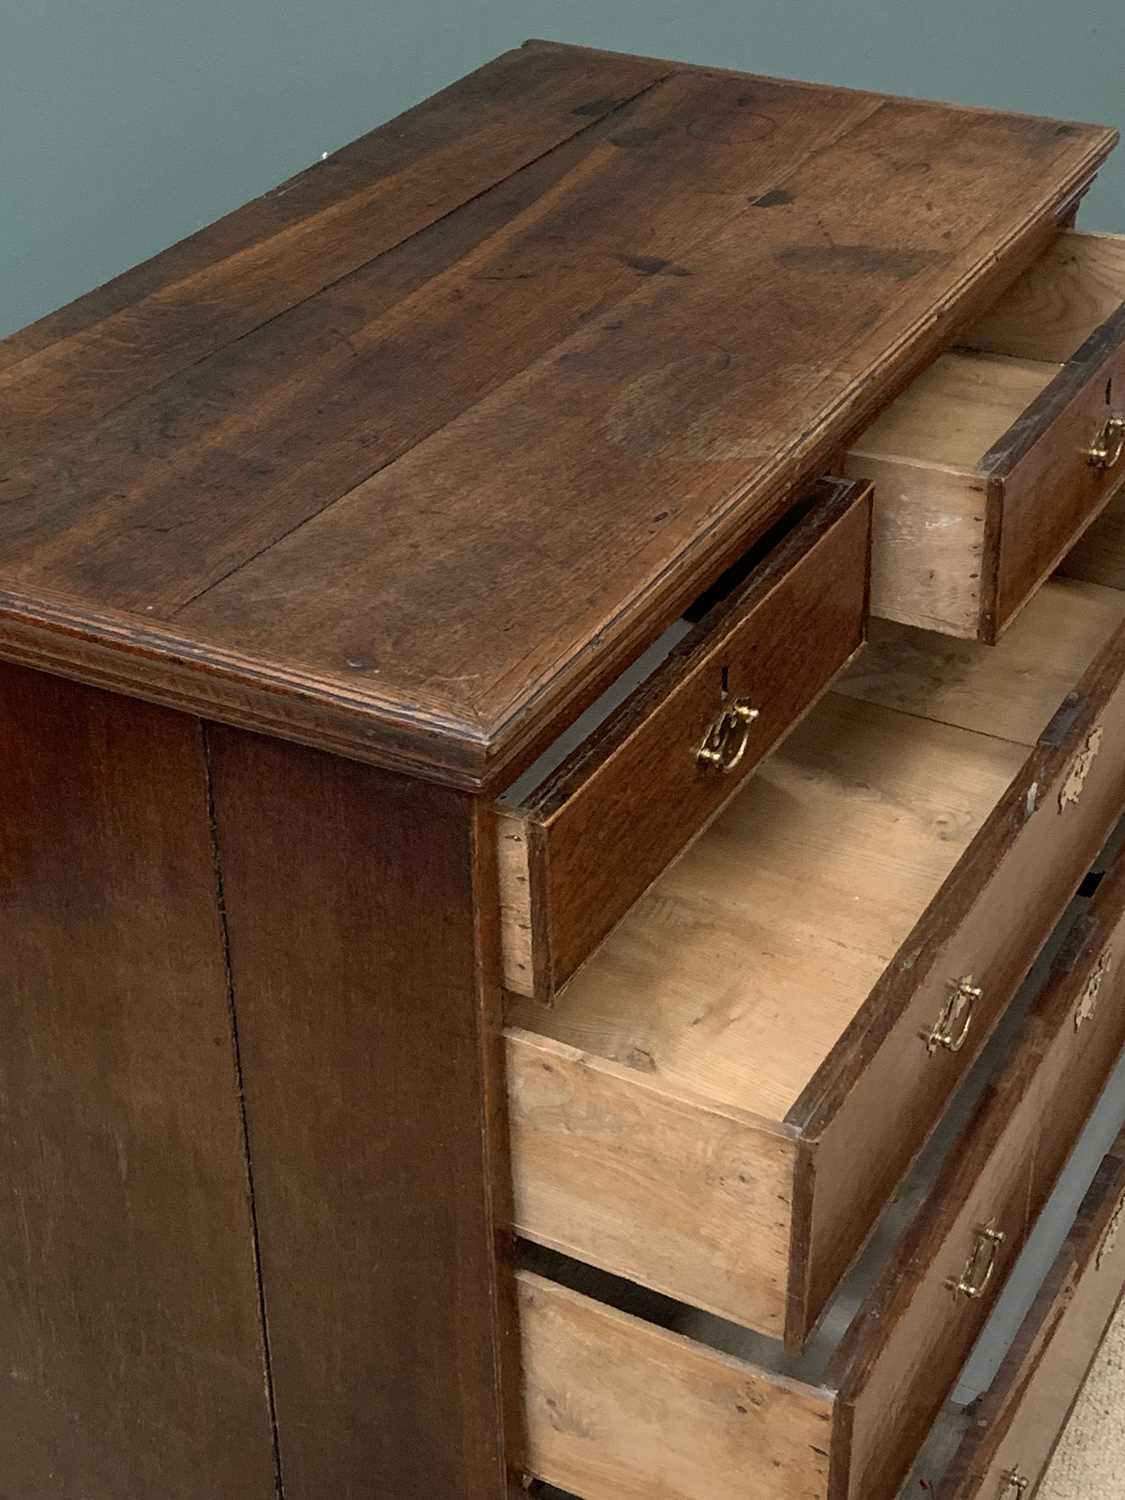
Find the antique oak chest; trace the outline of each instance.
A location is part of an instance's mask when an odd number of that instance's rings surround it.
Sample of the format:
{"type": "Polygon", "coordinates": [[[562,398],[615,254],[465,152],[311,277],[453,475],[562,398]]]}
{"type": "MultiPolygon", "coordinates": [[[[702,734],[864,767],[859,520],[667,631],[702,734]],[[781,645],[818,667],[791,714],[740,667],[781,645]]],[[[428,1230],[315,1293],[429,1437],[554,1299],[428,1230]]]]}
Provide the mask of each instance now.
{"type": "Polygon", "coordinates": [[[1125,870],[1112,835],[1125,801],[1125,238],[1076,232],[1076,208],[1117,136],[1106,128],[900,99],[538,42],[517,49],[170,250],[0,344],[0,966],[7,1006],[0,1060],[0,1495],[40,1500],[503,1500],[545,1483],[583,1500],[892,1500],[913,1467],[958,1500],[1029,1497],[1125,1283],[1125,1073],[1125,870]],[[949,1405],[983,1328],[994,1328],[1065,1193],[1078,1197],[978,1410],[949,1405]]]}

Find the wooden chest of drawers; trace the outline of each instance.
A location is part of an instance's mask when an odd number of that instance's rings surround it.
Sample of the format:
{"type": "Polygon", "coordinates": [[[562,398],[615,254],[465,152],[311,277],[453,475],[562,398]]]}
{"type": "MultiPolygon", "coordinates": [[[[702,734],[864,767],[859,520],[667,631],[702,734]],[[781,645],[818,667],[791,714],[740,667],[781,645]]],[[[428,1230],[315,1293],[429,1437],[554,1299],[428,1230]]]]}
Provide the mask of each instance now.
{"type": "Polygon", "coordinates": [[[1125,811],[1125,241],[1071,227],[1115,132],[532,42],[154,260],[0,345],[0,876],[7,1039],[3,1054],[0,1490],[24,1500],[500,1500],[546,1482],[584,1500],[886,1500],[942,1440],[947,1497],[1030,1492],[1122,1288],[1121,1148],[1097,1135],[1125,1121],[1125,866],[1110,835],[1125,811]],[[978,1415],[960,1417],[947,1398],[1083,1158],[1106,1159],[978,1415]]]}

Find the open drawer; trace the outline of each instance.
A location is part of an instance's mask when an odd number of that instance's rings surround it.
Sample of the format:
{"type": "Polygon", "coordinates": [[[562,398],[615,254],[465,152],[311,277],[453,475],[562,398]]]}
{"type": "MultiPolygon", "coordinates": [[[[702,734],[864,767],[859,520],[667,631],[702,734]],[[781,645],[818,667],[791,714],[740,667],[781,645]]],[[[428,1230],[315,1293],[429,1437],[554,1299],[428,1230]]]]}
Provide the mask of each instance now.
{"type": "MultiPolygon", "coordinates": [[[[888,1225],[889,1254],[877,1244],[842,1289],[816,1338],[801,1356],[787,1356],[779,1344],[557,1257],[541,1255],[519,1273],[526,1407],[526,1470],[585,1500],[740,1500],[759,1494],[795,1500],[892,1500],[964,1366],[1084,1128],[1125,1044],[1125,862],[1119,860],[1053,965],[1043,964],[1029,988],[1029,1009],[1008,1020],[969,1086],[967,1122],[951,1121],[953,1145],[916,1170],[900,1210],[909,1227],[901,1235],[888,1225]]],[[[1115,1102],[1114,1130],[1125,1116],[1125,1098],[1115,1102]]]]}
{"type": "Polygon", "coordinates": [[[667,630],[655,647],[502,796],[497,810],[503,976],[508,990],[548,1002],[666,866],[696,837],[764,757],[801,718],[864,641],[870,547],[870,492],[865,484],[827,479],[689,611],[692,620],[667,630]]]}
{"type": "Polygon", "coordinates": [[[517,1230],[529,1239],[800,1346],[1007,1005],[1125,801],[1125,594],[1080,582],[1048,583],[996,648],[873,621],[872,640],[846,676],[619,926],[553,1009],[514,1002],[506,1035],[517,1230]]]}
{"type": "Polygon", "coordinates": [[[994,641],[1125,480],[1125,237],[1065,232],[992,309],[893,402],[854,444],[845,472],[875,480],[872,573],[872,613],[958,636],[994,641]]]}

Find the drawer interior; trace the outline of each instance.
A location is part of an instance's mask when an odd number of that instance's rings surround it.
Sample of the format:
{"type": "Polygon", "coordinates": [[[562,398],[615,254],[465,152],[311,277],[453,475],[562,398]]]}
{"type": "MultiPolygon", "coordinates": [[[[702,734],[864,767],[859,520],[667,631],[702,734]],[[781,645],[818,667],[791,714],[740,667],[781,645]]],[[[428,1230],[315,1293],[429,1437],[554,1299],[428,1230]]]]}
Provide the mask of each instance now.
{"type": "MultiPolygon", "coordinates": [[[[1094,882],[1085,882],[956,1098],[951,1109],[880,1222],[875,1236],[840,1288],[813,1340],[797,1355],[775,1341],[555,1253],[525,1245],[521,1275],[525,1288],[549,1298],[571,1294],[564,1317],[592,1303],[621,1315],[619,1328],[658,1331],[672,1338],[653,1342],[651,1355],[689,1384],[690,1400],[734,1376],[730,1388],[733,1412],[739,1411],[738,1393],[750,1411],[768,1410],[772,1392],[800,1390],[823,1415],[841,1381],[841,1350],[863,1348],[862,1324],[881,1317],[880,1281],[912,1274],[910,1259],[900,1265],[894,1258],[904,1232],[948,1176],[951,1162],[965,1147],[966,1125],[976,1128],[982,1105],[1026,1043],[1058,950],[1088,907],[1094,882]],[[703,1350],[715,1361],[710,1370],[694,1362],[703,1350]]],[[[1121,1063],[1105,1088],[1023,1252],[1017,1260],[958,1386],[920,1459],[916,1477],[933,1478],[939,1461],[948,1459],[963,1431],[966,1402],[989,1382],[1070,1226],[1084,1193],[1125,1118],[1125,1064],[1121,1063]]],[[[697,1468],[669,1469],[659,1475],[669,1497],[756,1493],[749,1476],[730,1468],[737,1440],[737,1416],[730,1426],[708,1434],[718,1451],[700,1450],[697,1468]]],[[[777,1423],[776,1463],[783,1468],[794,1462],[785,1493],[806,1496],[824,1493],[828,1474],[798,1473],[788,1442],[799,1443],[803,1429],[788,1411],[777,1423]]],[[[561,1431],[585,1413],[601,1412],[601,1391],[574,1389],[566,1400],[565,1369],[560,1367],[561,1382],[550,1386],[561,1431]]],[[[593,1470],[576,1492],[585,1500],[618,1500],[636,1493],[608,1453],[604,1472],[593,1470]]],[[[543,1367],[531,1360],[533,1386],[543,1367]]],[[[659,1380],[653,1379],[653,1398],[659,1410],[659,1380]]],[[[1120,838],[1099,865],[1114,858],[1120,838]]]]}
{"type": "Polygon", "coordinates": [[[507,789],[496,804],[503,977],[507,989],[549,1005],[630,906],[699,833],[815,702],[863,643],[866,630],[871,501],[868,485],[825,478],[775,527],[733,565],[507,789]]]}
{"type": "Polygon", "coordinates": [[[956,346],[915,379],[865,432],[852,451],[878,458],[892,456],[940,467],[950,473],[971,477],[982,459],[1044,391],[1068,359],[1125,303],[1125,236],[1071,233],[1061,236],[989,313],[965,330],[956,346]]]}
{"type": "Polygon", "coordinates": [[[960,347],[1025,360],[1058,364],[1069,360],[1082,344],[1116,313],[1125,298],[1125,236],[1073,231],[1061,234],[996,304],[969,327],[960,339],[960,347]]]}
{"type": "MultiPolygon", "coordinates": [[[[506,1033],[516,1226],[523,1235],[777,1338],[788,1329],[800,1168],[797,1120],[824,1075],[848,1056],[853,1024],[877,1003],[878,984],[1028,760],[1029,749],[1125,615],[1125,594],[1080,581],[1057,580],[1045,587],[996,648],[883,623],[849,672],[684,856],[654,885],[574,981],[554,1010],[514,999],[506,1033]]],[[[850,1249],[857,1250],[910,1157],[863,1224],[846,1204],[850,1249]]],[[[935,1121],[959,1073],[951,1055],[933,1108],[935,1121]]],[[[847,1265],[844,1258],[802,1328],[803,1334],[847,1265]]],[[[867,1167],[850,1135],[849,1162],[861,1174],[867,1167]]]]}
{"type": "Polygon", "coordinates": [[[1061,579],[1048,586],[998,648],[952,640],[885,624],[843,679],[685,856],[657,882],[549,1013],[516,1000],[509,1011],[512,1024],[641,1071],[648,1077],[780,1121],[840,1038],[878,977],[981,826],[1059,704],[1125,616],[1125,594],[1061,579]]]}
{"type": "Polygon", "coordinates": [[[994,638],[1110,498],[1121,475],[1092,471],[1081,455],[1109,413],[1125,411],[1125,236],[1063,234],[986,315],[964,332],[958,345],[937,359],[856,439],[846,471],[876,482],[872,580],[872,613],[965,637],[994,638]]]}

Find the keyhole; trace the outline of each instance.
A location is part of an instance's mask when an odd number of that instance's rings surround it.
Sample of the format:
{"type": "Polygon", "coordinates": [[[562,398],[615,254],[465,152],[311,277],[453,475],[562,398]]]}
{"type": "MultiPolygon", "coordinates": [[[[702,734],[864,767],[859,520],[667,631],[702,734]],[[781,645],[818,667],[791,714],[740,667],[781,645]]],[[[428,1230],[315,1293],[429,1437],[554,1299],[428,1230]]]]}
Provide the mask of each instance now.
{"type": "Polygon", "coordinates": [[[725,701],[729,695],[729,666],[725,665],[721,669],[721,701],[725,701]]]}
{"type": "Polygon", "coordinates": [[[1105,401],[1107,406],[1112,405],[1113,377],[1111,376],[1107,381],[1105,396],[1105,401]]]}

